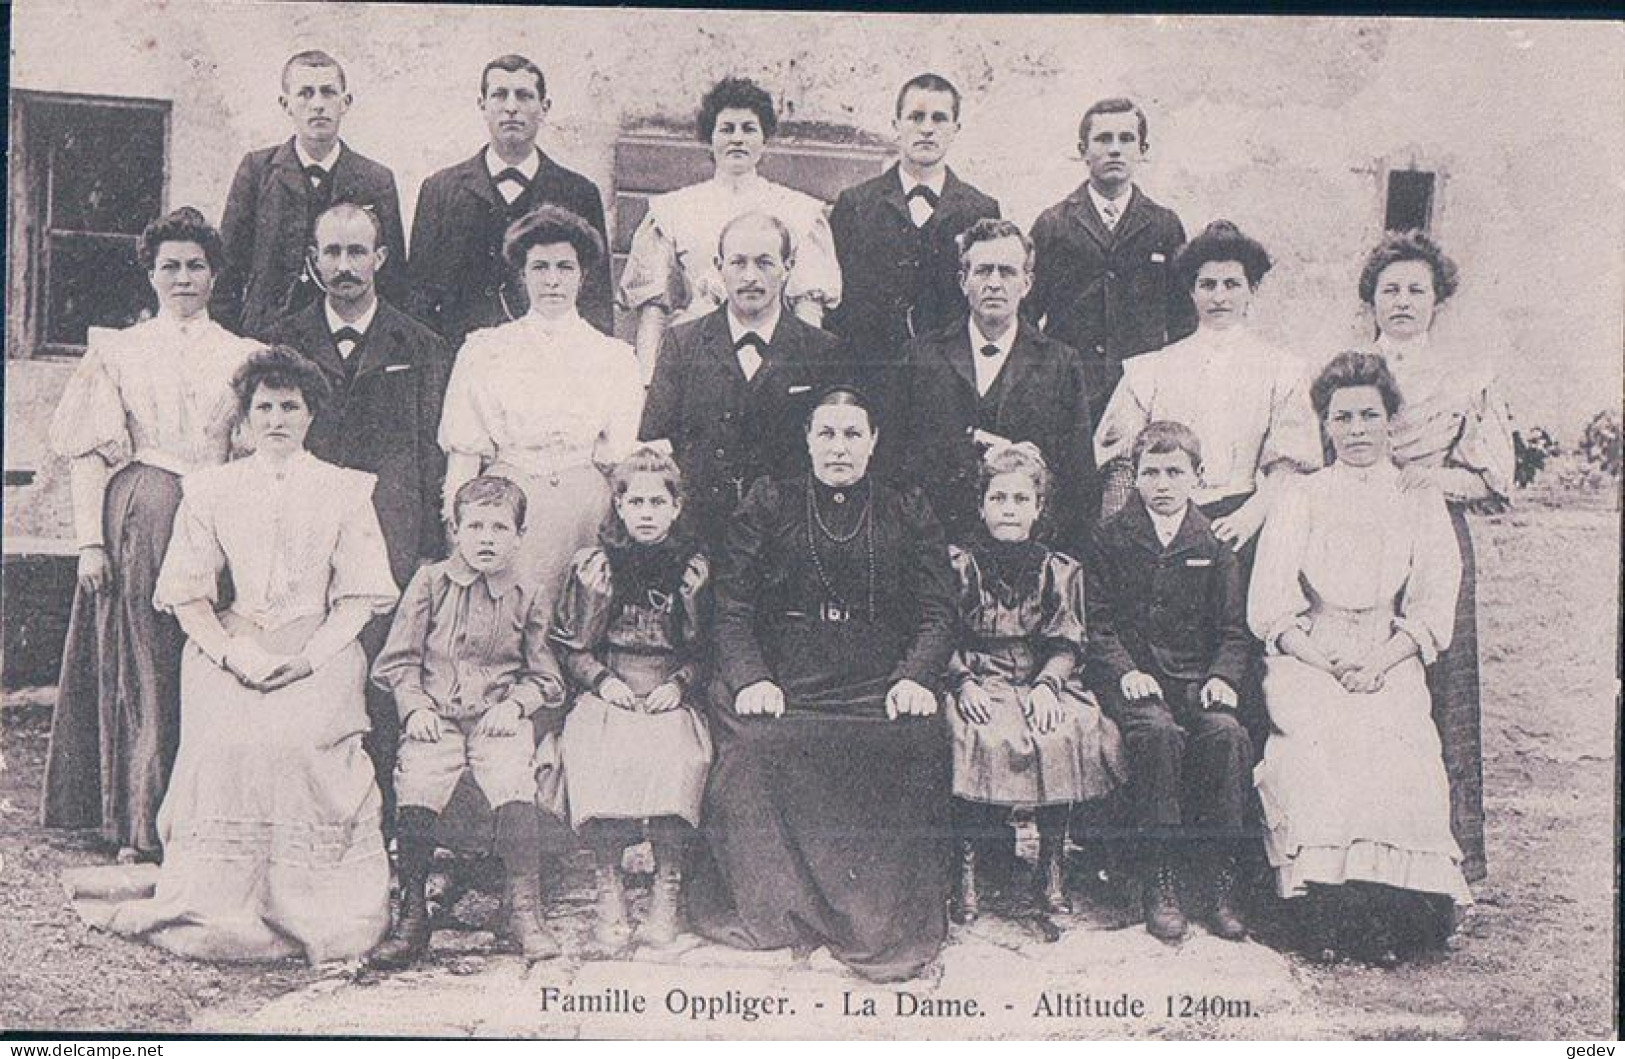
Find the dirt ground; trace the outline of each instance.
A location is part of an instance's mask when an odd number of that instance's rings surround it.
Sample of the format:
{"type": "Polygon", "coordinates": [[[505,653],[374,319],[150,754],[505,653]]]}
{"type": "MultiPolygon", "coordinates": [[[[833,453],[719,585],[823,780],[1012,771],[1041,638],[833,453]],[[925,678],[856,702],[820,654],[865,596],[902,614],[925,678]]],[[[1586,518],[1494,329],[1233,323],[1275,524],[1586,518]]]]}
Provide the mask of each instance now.
{"type": "MultiPolygon", "coordinates": [[[[1615,1036],[1617,680],[1619,513],[1611,504],[1567,498],[1528,501],[1509,514],[1477,520],[1490,877],[1477,891],[1479,902],[1447,951],[1390,972],[1352,964],[1321,966],[1253,944],[1233,947],[1199,935],[1176,953],[1146,942],[1139,929],[1109,930],[1125,921],[1123,908],[1090,907],[1072,920],[1062,943],[1047,947],[1005,924],[958,928],[930,990],[1027,974],[1057,989],[1100,978],[1089,969],[1110,965],[1113,982],[1203,983],[1245,993],[1238,983],[1254,983],[1269,1017],[1251,1024],[1208,1020],[1143,1028],[1118,1023],[1018,1024],[1008,1031],[1022,1035],[1584,1039],[1615,1036]]],[[[0,1030],[58,1030],[330,1032],[541,1034],[568,1032],[617,1035],[615,1025],[421,1017],[423,1004],[445,1011],[514,989],[535,996],[510,957],[486,954],[479,934],[443,948],[424,972],[371,988],[295,964],[246,967],[198,964],[86,928],[66,903],[58,873],[104,859],[85,835],[46,832],[35,824],[52,691],[39,689],[10,694],[0,715],[0,859],[5,911],[0,918],[0,1030]]],[[[785,966],[696,948],[659,965],[567,962],[575,986],[622,984],[673,973],[732,982],[764,979],[825,997],[861,987],[832,967],[785,966]]],[[[779,1035],[875,1032],[839,1019],[809,1019],[777,1026],[779,1035]]],[[[557,921],[577,936],[586,912],[579,867],[557,921]]],[[[985,1035],[993,1026],[901,1024],[885,1035],[985,1035]]],[[[772,1023],[736,1026],[740,1034],[774,1033],[772,1023]]]]}

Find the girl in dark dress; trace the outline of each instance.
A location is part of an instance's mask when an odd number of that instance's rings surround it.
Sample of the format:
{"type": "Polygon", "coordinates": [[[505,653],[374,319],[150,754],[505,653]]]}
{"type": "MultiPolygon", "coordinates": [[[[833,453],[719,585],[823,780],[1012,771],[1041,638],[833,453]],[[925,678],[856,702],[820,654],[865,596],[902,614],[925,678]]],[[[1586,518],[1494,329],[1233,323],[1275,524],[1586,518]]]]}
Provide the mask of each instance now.
{"type": "Polygon", "coordinates": [[[807,422],[812,476],[759,483],[747,494],[730,527],[717,579],[717,673],[710,687],[715,756],[701,818],[708,853],[697,866],[689,897],[693,929],[714,940],[751,950],[791,947],[802,956],[823,945],[856,973],[879,982],[913,977],[938,954],[946,934],[950,738],[936,695],[954,640],[953,577],[940,524],[919,494],[899,494],[866,474],[876,439],[865,397],[839,388],[823,395],[807,422]]]}
{"type": "Polygon", "coordinates": [[[978,916],[977,850],[1002,844],[1011,806],[1035,806],[1040,841],[1034,893],[1044,912],[1071,912],[1064,884],[1064,847],[1070,806],[1109,795],[1125,777],[1119,733],[1081,681],[1087,639],[1082,565],[1033,539],[1049,490],[1049,472],[1038,449],[1027,442],[991,450],[982,462],[980,511],[983,524],[971,540],[950,549],[950,560],[958,581],[962,639],[949,669],[949,719],[953,735],[953,781],[958,867],[955,917],[963,923],[978,916]]]}
{"type": "MultiPolygon", "coordinates": [[[[681,476],[670,456],[639,448],[612,472],[613,512],[605,521],[600,546],[577,552],[559,598],[550,639],[563,669],[578,691],[557,743],[570,819],[595,853],[598,897],[594,942],[604,952],[621,949],[631,937],[619,867],[624,849],[647,832],[657,863],[650,912],[639,935],[645,944],[668,945],[678,935],[678,898],[682,867],[693,826],[699,822],[700,804],[713,748],[694,701],[700,674],[702,632],[707,626],[709,563],[676,521],[681,508],[681,476]]],[[[551,736],[540,752],[545,763],[553,753],[551,736]]]]}

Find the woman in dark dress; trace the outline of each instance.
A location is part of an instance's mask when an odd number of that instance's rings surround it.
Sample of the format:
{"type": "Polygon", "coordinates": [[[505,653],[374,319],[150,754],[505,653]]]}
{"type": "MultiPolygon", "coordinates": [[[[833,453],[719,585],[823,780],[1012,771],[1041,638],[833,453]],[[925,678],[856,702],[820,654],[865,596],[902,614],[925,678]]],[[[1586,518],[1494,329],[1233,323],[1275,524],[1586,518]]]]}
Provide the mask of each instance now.
{"type": "Polygon", "coordinates": [[[807,422],[812,476],[756,484],[730,525],[716,586],[717,673],[710,689],[715,757],[701,814],[708,855],[701,858],[689,896],[692,925],[701,935],[745,949],[792,948],[802,956],[822,945],[859,975],[881,982],[911,978],[937,955],[946,935],[950,734],[938,707],[937,688],[954,645],[954,579],[940,525],[922,497],[897,493],[866,474],[877,437],[862,395],[841,388],[823,395],[807,422]]]}

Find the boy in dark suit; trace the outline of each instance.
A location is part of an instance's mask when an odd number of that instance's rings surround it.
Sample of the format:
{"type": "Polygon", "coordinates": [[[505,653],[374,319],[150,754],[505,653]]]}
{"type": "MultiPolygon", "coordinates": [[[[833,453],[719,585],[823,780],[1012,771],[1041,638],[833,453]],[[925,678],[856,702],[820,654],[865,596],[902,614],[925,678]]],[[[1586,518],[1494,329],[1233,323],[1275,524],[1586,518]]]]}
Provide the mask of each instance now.
{"type": "MultiPolygon", "coordinates": [[[[551,204],[570,210],[591,225],[608,246],[600,189],[585,177],[559,165],[537,147],[537,137],[550,104],[542,70],[524,56],[506,55],[488,62],[482,72],[479,104],[491,141],[468,160],[435,172],[423,183],[414,217],[410,271],[412,282],[411,314],[430,325],[456,349],[469,331],[519,318],[529,308],[522,283],[511,282],[501,249],[508,226],[539,206],[551,204]]],[[[581,316],[604,333],[612,333],[611,284],[607,254],[583,279],[579,305],[581,316]]]]}
{"type": "Polygon", "coordinates": [[[1144,841],[1144,901],[1147,930],[1159,939],[1176,942],[1187,930],[1178,892],[1180,864],[1195,861],[1206,871],[1209,927],[1220,937],[1238,941],[1247,934],[1233,904],[1236,848],[1242,836],[1244,801],[1254,758],[1250,738],[1236,715],[1251,648],[1245,621],[1244,588],[1237,555],[1213,535],[1208,520],[1190,499],[1201,469],[1200,443],[1189,427],[1161,420],[1144,427],[1132,450],[1136,492],[1122,510],[1099,527],[1089,567],[1088,614],[1091,656],[1102,674],[1101,698],[1122,733],[1130,771],[1129,796],[1138,833],[1144,841]]]}
{"type": "Polygon", "coordinates": [[[1091,417],[1098,422],[1121,374],[1122,360],[1162,347],[1192,333],[1197,325],[1194,305],[1172,270],[1175,253],[1186,241],[1185,231],[1176,213],[1153,202],[1133,181],[1148,146],[1146,117],[1139,107],[1129,99],[1105,99],[1090,106],[1081,119],[1079,148],[1090,178],[1067,198],[1042,213],[1031,230],[1036,254],[1034,285],[1027,307],[1030,318],[1043,324],[1044,332],[1077,349],[1087,371],[1091,417]]]}
{"type": "Polygon", "coordinates": [[[340,124],[351,103],[343,69],[333,57],[322,51],[303,51],[289,58],[283,68],[281,105],[294,124],[295,136],[283,144],[250,152],[240,164],[229,192],[221,226],[226,262],[214,290],[211,311],[218,323],[240,334],[263,339],[276,319],[319,301],[321,294],[304,258],[316,218],[327,206],[347,201],[371,209],[378,222],[387,264],[377,277],[381,291],[398,300],[404,293],[404,240],[395,177],[389,169],[357,153],[339,138],[340,124]]]}
{"type": "Polygon", "coordinates": [[[825,327],[843,339],[857,360],[861,382],[881,406],[877,414],[883,424],[896,417],[898,363],[907,340],[939,330],[962,319],[968,310],[958,282],[959,254],[955,238],[979,219],[1000,217],[999,203],[959,178],[945,161],[960,127],[961,94],[948,80],[928,72],[908,80],[897,96],[894,123],[900,161],[878,176],[841,192],[829,216],[845,290],[841,304],[831,313],[825,327]]]}

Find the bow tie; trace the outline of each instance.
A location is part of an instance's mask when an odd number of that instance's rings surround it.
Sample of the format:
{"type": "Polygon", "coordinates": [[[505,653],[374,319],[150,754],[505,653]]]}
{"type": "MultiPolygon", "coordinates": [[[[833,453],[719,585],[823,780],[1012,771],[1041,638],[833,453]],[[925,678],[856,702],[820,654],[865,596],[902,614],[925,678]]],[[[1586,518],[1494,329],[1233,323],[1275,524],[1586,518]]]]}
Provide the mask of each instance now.
{"type": "Polygon", "coordinates": [[[767,348],[767,343],[758,333],[751,331],[743,334],[734,342],[734,351],[738,352],[748,346],[754,347],[758,353],[763,353],[767,348]]]}
{"type": "Polygon", "coordinates": [[[923,199],[930,207],[935,208],[939,202],[939,195],[927,185],[917,184],[906,193],[905,199],[910,200],[917,198],[923,199]]]}
{"type": "Polygon", "coordinates": [[[513,183],[522,189],[529,187],[532,179],[516,168],[510,167],[502,170],[494,178],[495,182],[499,184],[507,182],[513,183]]]}
{"type": "Polygon", "coordinates": [[[336,345],[348,341],[354,343],[359,343],[364,337],[363,333],[351,327],[346,326],[340,328],[333,333],[333,340],[336,345]]]}

